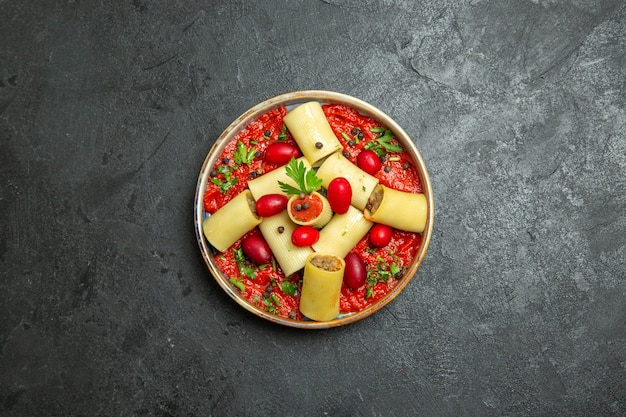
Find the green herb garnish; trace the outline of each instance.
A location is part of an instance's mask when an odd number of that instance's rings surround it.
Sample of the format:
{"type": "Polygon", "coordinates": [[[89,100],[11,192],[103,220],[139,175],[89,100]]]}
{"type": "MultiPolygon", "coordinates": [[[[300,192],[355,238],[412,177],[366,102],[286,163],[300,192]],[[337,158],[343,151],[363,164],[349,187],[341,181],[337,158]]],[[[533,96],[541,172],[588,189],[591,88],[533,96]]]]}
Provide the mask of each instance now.
{"type": "Polygon", "coordinates": [[[253,268],[245,266],[240,266],[240,272],[245,276],[253,280],[256,279],[257,275],[256,270],[253,268]]]}
{"type": "Polygon", "coordinates": [[[377,256],[377,264],[372,268],[368,268],[366,275],[366,282],[367,284],[365,297],[366,299],[373,295],[373,287],[379,282],[388,282],[391,278],[395,278],[397,274],[402,271],[402,267],[394,263],[388,264],[386,260],[379,256],[377,256]]]}
{"type": "Polygon", "coordinates": [[[292,296],[297,294],[297,286],[294,284],[288,281],[284,281],[281,285],[281,289],[284,293],[288,295],[292,295],[292,296]]]}
{"type": "Polygon", "coordinates": [[[286,166],[286,174],[297,184],[297,188],[289,184],[279,181],[278,182],[281,190],[289,195],[310,194],[320,188],[323,181],[316,176],[316,172],[312,169],[307,169],[302,161],[298,161],[293,157],[286,166]]]}
{"type": "Polygon", "coordinates": [[[220,191],[222,194],[226,194],[228,190],[238,183],[238,178],[234,177],[231,176],[229,171],[227,176],[225,173],[225,179],[221,180],[217,178],[211,178],[211,182],[215,184],[219,187],[220,191]]]}
{"type": "Polygon", "coordinates": [[[222,175],[223,179],[215,177],[211,178],[211,182],[219,187],[219,189],[222,194],[226,194],[239,180],[237,177],[233,177],[233,173],[240,165],[245,164],[249,167],[251,162],[255,159],[256,150],[255,146],[248,150],[242,141],[238,141],[236,149],[233,155],[233,160],[235,164],[232,166],[227,164],[221,165],[216,168],[215,172],[222,175]]]}
{"type": "Polygon", "coordinates": [[[286,125],[283,125],[281,132],[277,139],[280,142],[282,142],[286,141],[287,137],[287,129],[286,125]]]}
{"type": "Polygon", "coordinates": [[[239,279],[235,277],[231,277],[229,280],[229,282],[239,289],[243,293],[246,289],[245,285],[242,280],[239,279]]]}
{"type": "Polygon", "coordinates": [[[241,141],[238,141],[236,149],[234,153],[233,158],[234,162],[238,165],[246,164],[246,165],[250,166],[250,164],[254,159],[256,151],[256,148],[254,147],[249,150],[246,147],[241,141]]]}
{"type": "Polygon", "coordinates": [[[278,309],[276,308],[280,306],[280,301],[276,296],[275,294],[271,294],[270,296],[263,301],[267,311],[273,314],[277,314],[278,313],[278,309]]]}
{"type": "Polygon", "coordinates": [[[392,143],[393,139],[393,133],[391,130],[385,129],[381,127],[376,127],[369,130],[375,133],[379,133],[379,136],[368,143],[364,147],[364,149],[371,150],[375,152],[379,156],[383,156],[387,153],[392,152],[398,153],[403,151],[403,148],[400,146],[392,143]]]}
{"type": "Polygon", "coordinates": [[[238,267],[241,274],[253,280],[257,278],[257,273],[255,268],[250,266],[249,260],[248,262],[243,251],[240,247],[239,249],[232,249],[234,259],[238,267]]]}

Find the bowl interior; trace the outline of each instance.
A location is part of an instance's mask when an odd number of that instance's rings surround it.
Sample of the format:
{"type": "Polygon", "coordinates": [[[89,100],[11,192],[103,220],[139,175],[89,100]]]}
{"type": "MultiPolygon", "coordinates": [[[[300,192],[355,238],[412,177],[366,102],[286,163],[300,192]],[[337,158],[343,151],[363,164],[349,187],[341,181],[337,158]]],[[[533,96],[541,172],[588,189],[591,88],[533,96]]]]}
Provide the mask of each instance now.
{"type": "Polygon", "coordinates": [[[416,273],[426,253],[429,244],[433,226],[434,204],[430,179],[423,158],[412,140],[402,128],[393,119],[377,108],[359,99],[340,93],[324,91],[311,90],[288,93],[271,98],[256,105],[244,113],[231,123],[218,138],[210,150],[202,165],[197,184],[194,205],[194,226],[197,240],[204,260],[212,275],[223,290],[241,306],[250,312],[262,318],[278,324],[299,328],[318,329],[336,327],[355,322],[369,316],[386,305],[403,291],[416,273]],[[394,132],[396,138],[410,155],[418,174],[427,202],[427,219],[421,242],[415,257],[396,286],[387,295],[368,307],[358,312],[341,315],[332,321],[321,322],[302,320],[295,320],[271,314],[250,303],[235,290],[215,261],[215,251],[205,239],[201,229],[202,221],[208,215],[204,212],[203,197],[209,179],[209,175],[219,156],[230,141],[250,123],[269,110],[282,106],[288,109],[309,101],[318,101],[322,103],[338,103],[345,104],[357,110],[363,115],[371,117],[394,132]]]}

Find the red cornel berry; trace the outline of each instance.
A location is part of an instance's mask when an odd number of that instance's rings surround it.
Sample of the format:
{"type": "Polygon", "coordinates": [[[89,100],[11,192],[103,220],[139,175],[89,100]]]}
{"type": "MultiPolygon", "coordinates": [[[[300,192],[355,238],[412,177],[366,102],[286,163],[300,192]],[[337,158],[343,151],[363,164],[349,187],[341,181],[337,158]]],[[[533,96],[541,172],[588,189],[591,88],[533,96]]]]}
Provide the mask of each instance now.
{"type": "Polygon", "coordinates": [[[349,288],[356,289],[360,287],[365,283],[366,279],[366,268],[364,262],[358,254],[354,252],[350,252],[345,258],[345,263],[344,282],[349,288]]]}
{"type": "Polygon", "coordinates": [[[298,148],[288,143],[282,142],[276,142],[271,144],[266,148],[265,153],[265,160],[270,163],[278,165],[284,165],[288,163],[292,158],[298,158],[300,153],[298,148]]]}
{"type": "Polygon", "coordinates": [[[357,159],[357,166],[364,171],[371,175],[373,175],[380,170],[382,164],[379,157],[374,151],[370,150],[363,150],[358,154],[357,159]]]}
{"type": "Polygon", "coordinates": [[[393,229],[387,225],[379,224],[375,224],[370,230],[369,235],[369,239],[373,246],[380,248],[385,246],[390,243],[393,233],[393,229]]]}
{"type": "Polygon", "coordinates": [[[332,210],[339,214],[343,214],[347,212],[350,206],[352,197],[352,191],[351,186],[347,179],[341,177],[337,177],[330,182],[327,191],[327,197],[332,210]]]}
{"type": "Polygon", "coordinates": [[[259,236],[251,235],[243,240],[242,245],[242,249],[245,255],[253,262],[258,265],[266,264],[270,262],[272,257],[272,252],[265,240],[259,236]]]}
{"type": "Polygon", "coordinates": [[[319,237],[319,231],[311,226],[299,226],[292,232],[291,239],[293,244],[298,247],[303,247],[310,246],[314,244],[318,241],[319,237]]]}
{"type": "Polygon", "coordinates": [[[257,214],[262,217],[270,217],[279,213],[286,209],[288,201],[288,197],[282,194],[268,194],[259,198],[256,202],[256,206],[257,214]]]}

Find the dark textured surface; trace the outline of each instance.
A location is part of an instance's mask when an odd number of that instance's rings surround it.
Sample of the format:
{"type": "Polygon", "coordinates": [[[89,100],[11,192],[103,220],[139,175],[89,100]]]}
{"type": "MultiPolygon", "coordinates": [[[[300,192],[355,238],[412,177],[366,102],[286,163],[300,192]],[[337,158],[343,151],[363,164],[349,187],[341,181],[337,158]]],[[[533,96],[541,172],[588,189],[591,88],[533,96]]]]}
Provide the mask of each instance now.
{"type": "Polygon", "coordinates": [[[447,1],[127,1],[0,1],[0,416],[431,416],[626,416],[626,61],[626,6],[619,0],[447,1]],[[332,330],[307,332],[279,327],[248,314],[222,292],[202,262],[192,229],[192,201],[199,168],[214,139],[238,115],[266,97],[301,89],[330,89],[365,99],[394,117],[414,139],[428,164],[436,197],[435,232],[425,261],[406,291],[385,309],[360,323],[332,330]]]}

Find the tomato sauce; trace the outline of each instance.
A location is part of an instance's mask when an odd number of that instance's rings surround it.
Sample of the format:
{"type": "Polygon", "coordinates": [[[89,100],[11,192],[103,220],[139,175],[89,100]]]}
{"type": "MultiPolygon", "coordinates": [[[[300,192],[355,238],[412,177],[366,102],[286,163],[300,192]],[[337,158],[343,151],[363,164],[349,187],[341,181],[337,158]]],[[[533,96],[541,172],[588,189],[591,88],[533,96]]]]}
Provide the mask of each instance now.
{"type": "MultiPolygon", "coordinates": [[[[270,144],[281,141],[297,146],[291,135],[284,127],[283,119],[287,112],[284,106],[266,113],[246,127],[225,148],[216,161],[203,199],[205,211],[212,214],[246,188],[249,180],[279,167],[264,160],[264,151],[270,144]],[[246,154],[245,162],[241,162],[242,148],[246,154]]],[[[216,263],[242,295],[251,303],[273,314],[294,319],[304,319],[298,308],[302,282],[301,270],[286,278],[278,264],[274,262],[258,267],[241,255],[241,242],[249,235],[262,235],[257,227],[238,240],[226,251],[216,255],[216,263]]],[[[367,235],[352,249],[365,261],[368,277],[365,285],[353,290],[344,284],[341,291],[340,313],[357,312],[371,305],[386,295],[399,283],[398,279],[413,260],[422,238],[420,234],[394,229],[391,242],[381,249],[371,245],[367,235]]],[[[333,131],[342,145],[344,156],[356,164],[357,155],[369,143],[379,138],[381,125],[372,118],[362,115],[348,106],[339,104],[326,104],[323,109],[333,131]]],[[[422,185],[407,151],[388,153],[384,158],[383,167],[375,175],[381,183],[391,188],[414,193],[423,193],[422,185]]],[[[392,144],[398,145],[394,137],[392,144]]]]}
{"type": "Polygon", "coordinates": [[[303,198],[298,198],[294,199],[289,208],[294,219],[304,223],[312,221],[322,213],[323,209],[323,202],[320,198],[313,195],[307,195],[303,198]],[[297,210],[296,205],[301,208],[297,210]]]}

